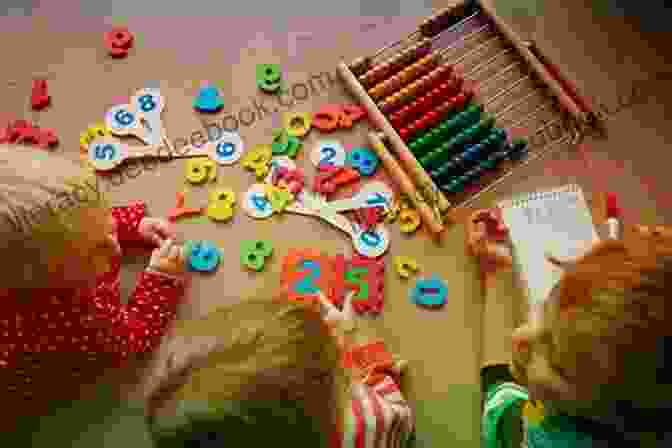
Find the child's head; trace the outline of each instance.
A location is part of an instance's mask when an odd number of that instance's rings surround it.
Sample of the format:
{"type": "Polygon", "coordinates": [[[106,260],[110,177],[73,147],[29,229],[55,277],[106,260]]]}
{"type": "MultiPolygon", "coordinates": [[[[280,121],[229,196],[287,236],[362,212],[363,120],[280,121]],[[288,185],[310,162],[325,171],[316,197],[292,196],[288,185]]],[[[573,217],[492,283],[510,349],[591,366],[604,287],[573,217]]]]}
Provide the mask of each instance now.
{"type": "Polygon", "coordinates": [[[672,335],[669,299],[672,293],[672,237],[636,231],[628,234],[620,241],[608,240],[600,243],[575,263],[564,266],[564,275],[545,304],[542,313],[515,332],[512,372],[517,379],[529,387],[531,398],[554,400],[567,410],[591,412],[617,402],[628,403],[637,409],[654,408],[669,399],[670,368],[664,371],[664,341],[672,335]]]}
{"type": "Polygon", "coordinates": [[[153,425],[160,446],[187,446],[188,441],[196,437],[223,435],[226,440],[244,440],[250,447],[271,443],[278,446],[324,447],[338,420],[346,390],[346,381],[340,365],[341,355],[337,342],[321,318],[319,310],[307,305],[289,303],[285,300],[271,301],[254,300],[243,302],[212,313],[202,319],[178,323],[175,334],[186,350],[198,351],[201,344],[208,345],[212,337],[216,338],[216,349],[192,367],[184,382],[175,389],[162,394],[153,425]]]}
{"type": "Polygon", "coordinates": [[[99,273],[104,272],[109,265],[109,257],[119,249],[111,235],[114,229],[109,210],[93,174],[79,164],[59,155],[49,153],[41,149],[11,145],[0,145],[0,255],[3,260],[3,283],[0,288],[18,292],[40,287],[76,287],[91,283],[99,273]]]}

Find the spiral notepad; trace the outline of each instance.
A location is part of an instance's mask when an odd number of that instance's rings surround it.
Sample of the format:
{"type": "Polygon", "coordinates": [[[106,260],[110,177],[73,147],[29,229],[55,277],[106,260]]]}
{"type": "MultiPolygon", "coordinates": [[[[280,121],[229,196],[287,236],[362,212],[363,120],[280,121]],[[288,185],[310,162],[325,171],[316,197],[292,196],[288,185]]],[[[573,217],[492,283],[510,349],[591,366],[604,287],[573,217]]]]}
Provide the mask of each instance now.
{"type": "Polygon", "coordinates": [[[498,206],[502,211],[502,217],[509,230],[513,250],[514,268],[525,287],[530,304],[542,303],[560,279],[562,270],[550,263],[545,256],[549,253],[559,258],[574,258],[586,252],[599,238],[594,226],[591,213],[582,191],[578,185],[571,184],[559,188],[527,194],[521,197],[499,202],[498,206]]]}

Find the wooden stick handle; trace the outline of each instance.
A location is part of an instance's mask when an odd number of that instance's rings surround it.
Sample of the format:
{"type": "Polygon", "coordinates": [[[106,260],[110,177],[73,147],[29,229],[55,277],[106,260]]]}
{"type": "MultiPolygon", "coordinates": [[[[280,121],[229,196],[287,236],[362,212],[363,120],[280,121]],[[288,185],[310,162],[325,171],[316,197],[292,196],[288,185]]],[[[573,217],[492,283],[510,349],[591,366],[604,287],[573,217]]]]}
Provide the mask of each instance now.
{"type": "Polygon", "coordinates": [[[389,152],[380,138],[375,132],[369,132],[367,138],[391,177],[397,184],[401,191],[403,191],[411,200],[431,232],[436,233],[440,233],[444,230],[444,226],[427,202],[418,198],[417,192],[413,183],[395,159],[389,152]]]}
{"type": "Polygon", "coordinates": [[[488,0],[480,0],[479,2],[483,10],[486,14],[493,22],[495,26],[514,47],[528,64],[532,70],[550,90],[553,95],[557,98],[563,108],[575,118],[579,122],[585,122],[586,118],[580,107],[576,103],[563,89],[559,82],[550,75],[548,71],[523,42],[521,38],[498,16],[493,7],[488,0]]]}
{"type": "Polygon", "coordinates": [[[338,66],[337,70],[341,78],[345,83],[349,90],[359,101],[362,106],[367,110],[369,118],[377,128],[381,130],[390,142],[394,151],[415,183],[421,185],[426,185],[434,189],[438,198],[438,206],[441,211],[447,210],[451,205],[410,151],[398,134],[360,84],[345,63],[341,62],[338,66]]]}

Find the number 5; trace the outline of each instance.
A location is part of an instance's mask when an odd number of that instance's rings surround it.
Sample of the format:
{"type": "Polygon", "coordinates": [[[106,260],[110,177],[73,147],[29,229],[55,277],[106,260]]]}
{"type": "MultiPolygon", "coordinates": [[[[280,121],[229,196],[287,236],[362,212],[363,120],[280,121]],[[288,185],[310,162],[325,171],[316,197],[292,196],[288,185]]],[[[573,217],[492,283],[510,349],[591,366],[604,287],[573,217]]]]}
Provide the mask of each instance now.
{"type": "Polygon", "coordinates": [[[95,155],[96,159],[103,160],[113,160],[115,153],[114,147],[109,144],[104,145],[97,145],[95,149],[95,155]]]}

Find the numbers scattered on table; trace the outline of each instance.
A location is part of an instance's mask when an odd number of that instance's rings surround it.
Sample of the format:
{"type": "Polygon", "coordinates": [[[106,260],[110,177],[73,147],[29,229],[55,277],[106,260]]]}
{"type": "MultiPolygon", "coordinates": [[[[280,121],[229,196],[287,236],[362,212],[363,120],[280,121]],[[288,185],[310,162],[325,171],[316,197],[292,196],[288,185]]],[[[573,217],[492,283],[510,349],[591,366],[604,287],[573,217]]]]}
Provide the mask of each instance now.
{"type": "Polygon", "coordinates": [[[257,64],[256,69],[256,81],[258,87],[266,92],[276,92],[281,86],[282,76],[279,64],[257,64]]]}
{"type": "Polygon", "coordinates": [[[312,124],[311,114],[303,112],[288,112],[284,114],[284,127],[289,135],[289,136],[302,138],[307,135],[311,128],[312,124]]]}
{"type": "Polygon", "coordinates": [[[185,174],[187,181],[193,184],[199,184],[208,181],[214,181],[217,177],[217,165],[211,159],[204,157],[195,157],[197,158],[188,159],[185,164],[185,174]]]}
{"type": "Polygon", "coordinates": [[[406,279],[410,278],[410,276],[415,274],[420,270],[418,262],[414,259],[409,257],[403,256],[395,256],[393,260],[394,265],[396,271],[401,278],[406,279]]]}
{"type": "Polygon", "coordinates": [[[267,258],[271,256],[273,252],[273,246],[269,241],[259,240],[249,240],[241,242],[241,262],[246,268],[257,271],[263,270],[265,266],[267,258]]]}
{"type": "Polygon", "coordinates": [[[270,145],[257,145],[246,153],[242,160],[243,167],[247,169],[255,172],[257,179],[262,179],[269,173],[272,154],[272,149],[270,145]]]}
{"type": "Polygon", "coordinates": [[[358,147],[350,151],[347,156],[347,164],[358,171],[363,176],[372,176],[375,172],[379,164],[379,158],[373,151],[368,148],[362,147],[358,147]]]}
{"type": "Polygon", "coordinates": [[[244,144],[239,134],[231,132],[222,131],[220,137],[212,143],[214,146],[215,152],[213,157],[215,161],[221,165],[230,165],[236,163],[242,157],[244,150],[244,144]]]}
{"type": "Polygon", "coordinates": [[[234,216],[234,207],[236,200],[235,192],[233,190],[226,188],[216,188],[211,191],[209,195],[208,207],[206,213],[209,218],[215,221],[228,221],[234,216]]]}
{"type": "Polygon", "coordinates": [[[252,185],[245,193],[242,202],[242,208],[250,217],[257,219],[265,219],[271,217],[274,212],[271,202],[266,196],[266,184],[257,183],[252,185]]]}
{"type": "Polygon", "coordinates": [[[313,165],[317,167],[324,165],[329,165],[337,167],[342,167],[345,165],[346,155],[345,149],[341,143],[335,140],[323,140],[318,142],[311,152],[310,155],[310,159],[313,165]]]}
{"type": "Polygon", "coordinates": [[[111,137],[97,137],[90,143],[88,151],[88,159],[95,169],[101,171],[111,170],[117,166],[130,155],[127,146],[117,141],[111,137]]]}
{"type": "Polygon", "coordinates": [[[219,91],[215,86],[205,86],[200,88],[193,102],[193,106],[197,111],[211,113],[219,111],[223,107],[224,103],[219,91]]]}
{"type": "Polygon", "coordinates": [[[189,258],[189,265],[192,270],[200,272],[212,272],[216,270],[220,263],[221,259],[221,253],[218,247],[213,243],[206,241],[190,241],[185,244],[189,258]]]}
{"type": "Polygon", "coordinates": [[[128,55],[128,51],[133,47],[134,37],[126,27],[115,27],[104,34],[104,42],[111,56],[120,58],[128,55]]]}
{"type": "Polygon", "coordinates": [[[429,278],[418,279],[414,287],[411,292],[411,301],[418,305],[433,308],[437,308],[442,306],[446,303],[448,291],[447,284],[437,276],[435,275],[429,278]]]}

